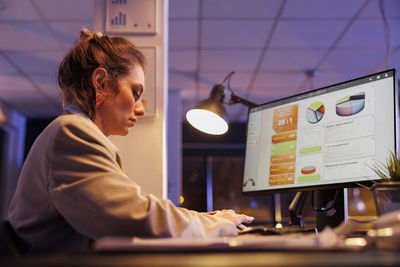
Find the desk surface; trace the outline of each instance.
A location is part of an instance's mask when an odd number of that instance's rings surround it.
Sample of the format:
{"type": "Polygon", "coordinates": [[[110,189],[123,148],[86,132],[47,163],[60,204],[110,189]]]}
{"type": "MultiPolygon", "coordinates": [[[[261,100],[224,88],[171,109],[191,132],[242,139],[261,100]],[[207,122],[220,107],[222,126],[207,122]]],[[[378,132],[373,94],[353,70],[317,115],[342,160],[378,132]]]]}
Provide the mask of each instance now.
{"type": "Polygon", "coordinates": [[[334,266],[400,266],[400,253],[395,250],[390,251],[376,250],[371,250],[354,252],[334,251],[319,251],[315,252],[305,251],[289,251],[284,252],[280,251],[236,252],[187,252],[183,253],[177,252],[163,253],[145,252],[115,253],[98,253],[94,252],[80,253],[70,253],[49,255],[31,256],[26,256],[19,259],[5,261],[0,259],[0,266],[90,266],[142,266],[163,267],[172,266],[176,267],[185,266],[200,266],[207,267],[238,266],[242,267],[255,266],[334,266]]]}

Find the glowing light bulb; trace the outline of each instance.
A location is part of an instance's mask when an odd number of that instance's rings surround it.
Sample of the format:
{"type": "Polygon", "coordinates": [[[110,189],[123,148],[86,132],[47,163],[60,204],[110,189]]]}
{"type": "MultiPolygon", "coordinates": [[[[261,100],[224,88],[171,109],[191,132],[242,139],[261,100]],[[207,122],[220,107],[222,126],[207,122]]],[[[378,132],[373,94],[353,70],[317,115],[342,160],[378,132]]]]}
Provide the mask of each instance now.
{"type": "Polygon", "coordinates": [[[209,134],[218,135],[226,133],[228,129],[228,125],[225,120],[216,114],[212,112],[202,109],[192,109],[187,112],[186,117],[190,124],[197,129],[201,131],[209,134]]]}

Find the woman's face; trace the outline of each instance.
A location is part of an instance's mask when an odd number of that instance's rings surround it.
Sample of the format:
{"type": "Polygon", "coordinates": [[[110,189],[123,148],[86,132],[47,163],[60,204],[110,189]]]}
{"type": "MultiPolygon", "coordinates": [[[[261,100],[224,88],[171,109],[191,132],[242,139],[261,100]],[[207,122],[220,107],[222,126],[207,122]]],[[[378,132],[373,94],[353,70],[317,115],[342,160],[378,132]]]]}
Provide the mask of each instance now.
{"type": "Polygon", "coordinates": [[[135,125],[138,116],[144,116],[144,107],[141,98],[144,88],[144,73],[142,67],[139,65],[135,65],[125,77],[118,79],[115,83],[109,82],[105,82],[105,91],[109,93],[109,95],[100,106],[97,110],[94,121],[106,136],[113,135],[120,135],[124,136],[128,134],[130,129],[135,125]]]}

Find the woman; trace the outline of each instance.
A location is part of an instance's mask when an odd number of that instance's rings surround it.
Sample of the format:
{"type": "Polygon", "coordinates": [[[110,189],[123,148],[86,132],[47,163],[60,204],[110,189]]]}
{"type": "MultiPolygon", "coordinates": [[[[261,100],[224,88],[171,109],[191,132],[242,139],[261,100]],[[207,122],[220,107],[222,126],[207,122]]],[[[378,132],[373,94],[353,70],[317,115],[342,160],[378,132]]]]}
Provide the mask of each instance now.
{"type": "Polygon", "coordinates": [[[65,57],[60,65],[58,79],[66,107],[63,113],[50,124],[36,140],[24,164],[12,202],[9,209],[9,220],[18,235],[27,245],[29,252],[43,252],[75,250],[88,248],[92,240],[108,235],[116,235],[148,237],[206,237],[237,235],[237,227],[244,228],[243,223],[250,223],[254,218],[225,210],[207,214],[176,207],[170,201],[158,199],[152,195],[143,196],[133,177],[127,177],[121,168],[118,150],[107,137],[111,135],[127,135],[130,129],[135,125],[137,118],[145,114],[141,98],[144,88],[144,73],[145,59],[143,55],[134,45],[122,38],[111,38],[82,29],[80,36],[80,40],[65,57]]]}

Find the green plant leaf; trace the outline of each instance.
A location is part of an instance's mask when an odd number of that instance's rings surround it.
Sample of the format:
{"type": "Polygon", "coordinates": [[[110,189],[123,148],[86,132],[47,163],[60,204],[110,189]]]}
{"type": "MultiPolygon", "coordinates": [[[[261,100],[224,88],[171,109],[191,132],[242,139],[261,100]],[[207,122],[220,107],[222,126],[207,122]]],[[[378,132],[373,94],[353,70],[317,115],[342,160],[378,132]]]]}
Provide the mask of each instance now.
{"type": "Polygon", "coordinates": [[[379,178],[381,178],[383,182],[400,181],[400,159],[395,153],[391,152],[390,151],[390,155],[385,164],[381,163],[378,163],[372,166],[371,168],[379,178]]]}

